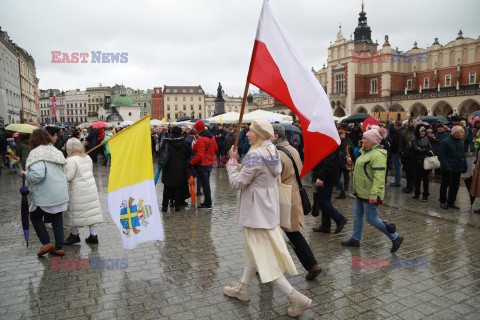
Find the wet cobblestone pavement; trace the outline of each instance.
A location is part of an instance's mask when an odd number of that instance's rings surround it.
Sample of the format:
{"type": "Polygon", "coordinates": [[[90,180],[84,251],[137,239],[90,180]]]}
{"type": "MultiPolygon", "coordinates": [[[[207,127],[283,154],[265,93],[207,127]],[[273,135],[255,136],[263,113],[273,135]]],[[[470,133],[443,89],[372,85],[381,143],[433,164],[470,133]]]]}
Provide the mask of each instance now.
{"type": "MultiPolygon", "coordinates": [[[[142,243],[135,250],[123,251],[118,230],[109,215],[106,202],[107,168],[96,164],[95,169],[105,221],[99,227],[99,246],[87,246],[83,240],[88,236],[88,228],[82,228],[80,232],[82,243],[65,249],[70,268],[72,259],[128,259],[128,268],[93,269],[90,263],[87,269],[53,269],[52,264],[66,266],[48,256],[36,258],[40,244],[32,227],[29,247],[25,247],[20,218],[20,177],[4,174],[0,176],[0,255],[0,318],[8,319],[288,319],[286,298],[280,291],[267,284],[261,284],[256,277],[251,288],[251,301],[244,303],[222,295],[222,287],[240,279],[243,269],[243,236],[241,228],[234,223],[237,195],[230,190],[225,169],[213,168],[212,176],[213,209],[196,212],[190,208],[177,212],[164,213],[165,242],[142,243]]],[[[350,238],[353,228],[353,199],[333,200],[334,205],[350,220],[340,234],[317,234],[310,230],[320,223],[320,218],[306,217],[307,228],[303,232],[324,272],[314,281],[308,282],[304,279],[305,273],[293,251],[289,248],[299,272],[298,276],[286,276],[295,288],[313,299],[312,307],[301,315],[300,319],[479,319],[480,297],[480,237],[476,217],[470,212],[465,187],[460,190],[460,211],[441,212],[438,208],[438,185],[433,184],[431,200],[426,203],[416,202],[399,191],[388,188],[387,205],[381,207],[381,217],[395,223],[400,234],[406,237],[398,253],[390,253],[391,241],[369,225],[365,224],[361,248],[344,248],[339,241],[350,238]],[[352,268],[352,256],[368,260],[370,269],[352,268]],[[371,259],[381,259],[380,267],[388,260],[387,268],[379,268],[371,259]],[[408,262],[421,262],[416,266],[408,262]]],[[[356,262],[354,266],[366,266],[366,261],[356,262]]],[[[156,190],[161,201],[161,187],[159,183],[156,190]]],[[[110,267],[111,262],[103,261],[110,267]]]]}

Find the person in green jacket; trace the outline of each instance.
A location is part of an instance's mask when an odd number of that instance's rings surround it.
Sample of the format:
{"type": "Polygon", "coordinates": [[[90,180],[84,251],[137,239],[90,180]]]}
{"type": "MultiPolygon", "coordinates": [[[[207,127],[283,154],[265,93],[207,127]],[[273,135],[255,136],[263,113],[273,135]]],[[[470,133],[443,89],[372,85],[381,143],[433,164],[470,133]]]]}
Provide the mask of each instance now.
{"type": "Polygon", "coordinates": [[[383,127],[378,130],[374,129],[365,132],[362,139],[363,148],[359,151],[361,155],[357,158],[353,174],[353,191],[356,198],[354,206],[354,230],[351,239],[340,242],[342,245],[347,246],[359,247],[362,235],[364,213],[368,223],[388,236],[393,243],[391,252],[397,251],[403,241],[403,237],[395,232],[393,233],[388,232],[386,226],[381,219],[378,218],[379,210],[379,206],[384,198],[385,190],[385,180],[387,160],[387,151],[380,146],[380,142],[386,137],[386,131],[383,127]]]}
{"type": "Polygon", "coordinates": [[[22,133],[20,133],[18,140],[16,152],[21,161],[22,170],[25,170],[26,166],[26,162],[30,152],[30,134],[22,133]]]}

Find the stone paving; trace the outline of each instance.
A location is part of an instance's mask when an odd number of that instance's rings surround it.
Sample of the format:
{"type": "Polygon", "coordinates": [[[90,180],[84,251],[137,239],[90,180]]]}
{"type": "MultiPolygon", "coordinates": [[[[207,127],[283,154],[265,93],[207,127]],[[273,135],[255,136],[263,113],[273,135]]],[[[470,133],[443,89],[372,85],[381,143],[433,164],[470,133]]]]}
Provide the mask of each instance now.
{"type": "MultiPolygon", "coordinates": [[[[241,228],[233,223],[238,195],[230,190],[225,169],[214,168],[211,176],[214,208],[195,212],[191,207],[179,212],[168,212],[163,215],[165,242],[144,243],[129,251],[122,250],[119,233],[107,210],[106,189],[108,174],[106,166],[94,165],[105,221],[99,228],[99,246],[87,246],[83,240],[88,236],[88,228],[81,229],[82,244],[66,248],[65,259],[69,259],[69,267],[76,266],[72,259],[128,259],[128,267],[119,263],[114,269],[92,269],[91,262],[86,268],[68,269],[51,268],[68,265],[52,260],[52,256],[36,257],[40,244],[32,227],[30,246],[25,247],[20,218],[19,176],[0,175],[0,255],[0,319],[277,319],[288,319],[286,297],[270,284],[260,284],[256,277],[251,288],[251,301],[246,303],[231,299],[222,295],[222,287],[240,279],[243,269],[243,236],[241,228]]],[[[351,220],[340,234],[317,234],[310,230],[321,220],[310,215],[306,217],[307,228],[303,232],[324,271],[315,281],[307,282],[304,278],[305,272],[291,249],[299,275],[286,277],[295,288],[313,299],[312,307],[301,315],[301,319],[478,319],[480,300],[480,267],[479,230],[463,218],[451,222],[445,215],[471,215],[462,199],[461,213],[435,211],[439,201],[434,187],[428,203],[414,202],[410,197],[390,188],[386,206],[381,206],[381,217],[395,223],[400,234],[406,237],[398,253],[390,253],[391,241],[366,223],[361,248],[344,248],[339,241],[350,238],[353,228],[353,199],[333,200],[334,205],[351,220]],[[380,259],[380,266],[389,261],[387,268],[381,268],[371,259],[380,259]],[[355,263],[352,269],[352,258],[366,259],[355,263]],[[421,265],[407,264],[421,261],[421,265]]],[[[162,187],[157,185],[157,193],[160,201],[162,187]]],[[[105,261],[107,267],[113,263],[105,261]]]]}

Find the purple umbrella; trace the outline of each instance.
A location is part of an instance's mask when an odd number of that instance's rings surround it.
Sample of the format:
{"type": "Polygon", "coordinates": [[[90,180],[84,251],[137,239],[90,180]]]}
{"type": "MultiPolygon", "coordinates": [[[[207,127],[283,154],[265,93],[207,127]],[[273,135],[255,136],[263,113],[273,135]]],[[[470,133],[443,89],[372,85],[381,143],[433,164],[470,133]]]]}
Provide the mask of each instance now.
{"type": "Polygon", "coordinates": [[[29,190],[25,184],[25,175],[23,175],[23,185],[19,190],[22,196],[21,207],[21,214],[23,231],[27,246],[28,248],[29,234],[29,211],[27,195],[29,194],[29,190]]]}

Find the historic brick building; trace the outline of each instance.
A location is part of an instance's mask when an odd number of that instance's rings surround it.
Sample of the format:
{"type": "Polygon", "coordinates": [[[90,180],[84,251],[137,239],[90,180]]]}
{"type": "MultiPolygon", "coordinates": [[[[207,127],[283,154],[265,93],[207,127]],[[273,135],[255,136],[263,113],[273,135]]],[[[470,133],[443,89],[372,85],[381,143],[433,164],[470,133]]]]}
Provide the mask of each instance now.
{"type": "Polygon", "coordinates": [[[371,30],[367,23],[366,13],[363,5],[353,37],[349,40],[345,39],[340,29],[334,43],[329,46],[327,64],[321,69],[315,72],[317,78],[327,92],[335,116],[339,117],[359,112],[388,112],[391,120],[408,116],[429,115],[445,116],[452,113],[467,114],[480,109],[480,36],[476,39],[464,37],[461,30],[455,40],[441,45],[436,37],[431,47],[419,48],[415,42],[413,48],[405,52],[400,52],[397,48],[392,49],[387,35],[382,47],[371,40],[371,30]]]}
{"type": "Polygon", "coordinates": [[[162,88],[160,87],[155,87],[153,92],[151,95],[151,119],[157,119],[161,120],[163,119],[165,114],[164,111],[164,104],[162,88]]]}

